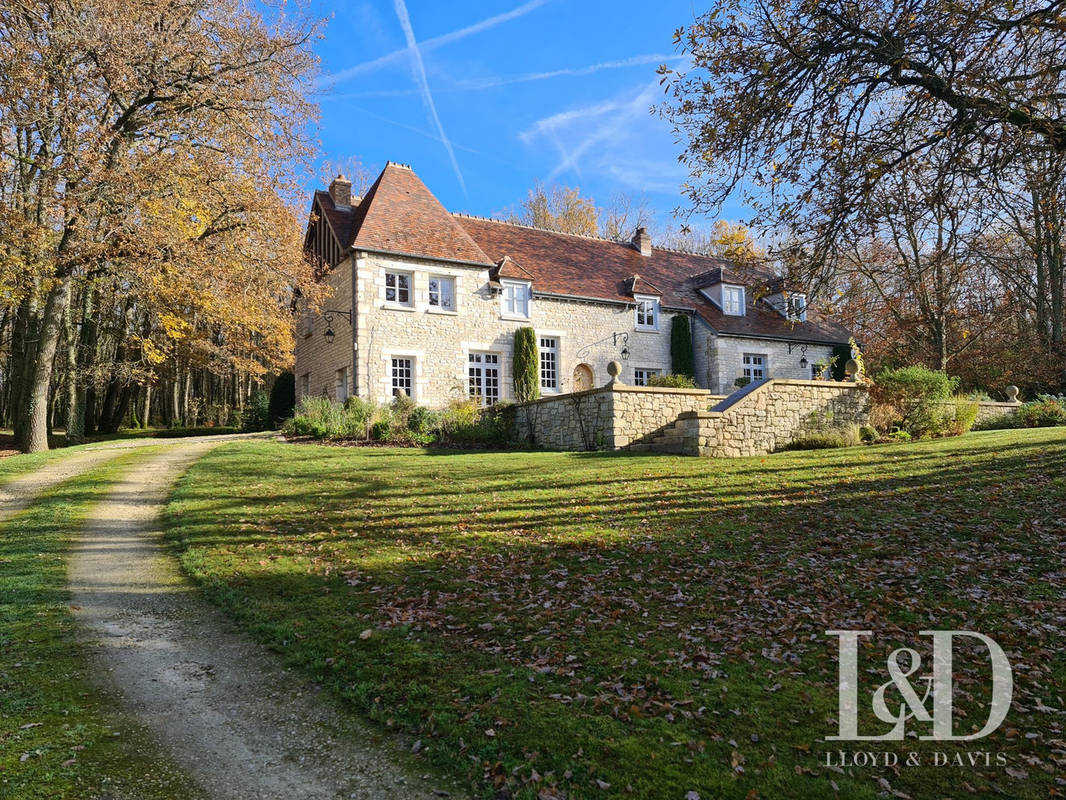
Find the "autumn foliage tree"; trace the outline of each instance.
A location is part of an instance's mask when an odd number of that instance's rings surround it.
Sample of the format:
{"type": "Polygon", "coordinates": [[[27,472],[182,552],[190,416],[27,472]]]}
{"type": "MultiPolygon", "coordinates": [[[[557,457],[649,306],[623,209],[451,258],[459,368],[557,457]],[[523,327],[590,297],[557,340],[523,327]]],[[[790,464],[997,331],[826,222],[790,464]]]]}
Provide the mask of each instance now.
{"type": "Polygon", "coordinates": [[[1063,260],[1061,159],[1066,155],[1066,76],[1061,55],[1066,48],[1066,6],[1056,0],[978,0],[964,5],[946,0],[858,0],[724,0],[676,34],[676,42],[691,60],[681,72],[661,68],[669,94],[661,109],[686,145],[682,158],[692,173],[688,194],[694,212],[715,212],[726,199],[740,194],[754,210],[753,225],[779,239],[777,259],[797,270],[819,300],[889,296],[899,301],[879,323],[926,340],[923,359],[936,366],[981,355],[965,331],[979,331],[960,316],[989,315],[987,292],[1017,304],[1014,359],[1034,361],[1030,340],[1037,342],[1039,360],[1054,363],[1052,384],[1066,387],[1066,350],[1063,346],[1063,307],[1057,296],[1063,260]],[[907,272],[902,293],[874,273],[893,263],[907,272]],[[992,269],[974,243],[988,244],[995,237],[1000,268],[992,269]],[[970,220],[976,207],[998,210],[975,228],[970,220]],[[1029,197],[1015,214],[1006,198],[1029,197]],[[912,192],[900,203],[900,181],[908,181],[912,192]],[[869,269],[859,268],[857,259],[873,258],[869,269]]]}
{"type": "Polygon", "coordinates": [[[310,271],[302,259],[298,223],[287,202],[297,194],[300,173],[312,155],[308,127],[315,111],[305,98],[317,64],[311,50],[317,24],[270,2],[253,6],[234,0],[147,0],[136,4],[107,0],[13,0],[0,6],[0,278],[7,289],[0,333],[9,355],[3,375],[3,414],[14,423],[18,445],[27,450],[45,450],[50,420],[62,418],[74,438],[87,427],[113,428],[127,416],[135,396],[144,397],[143,417],[149,417],[150,387],[166,385],[173,401],[172,422],[197,389],[226,380],[228,395],[236,400],[261,373],[287,361],[292,346],[287,297],[295,286],[311,290],[310,271]]]}

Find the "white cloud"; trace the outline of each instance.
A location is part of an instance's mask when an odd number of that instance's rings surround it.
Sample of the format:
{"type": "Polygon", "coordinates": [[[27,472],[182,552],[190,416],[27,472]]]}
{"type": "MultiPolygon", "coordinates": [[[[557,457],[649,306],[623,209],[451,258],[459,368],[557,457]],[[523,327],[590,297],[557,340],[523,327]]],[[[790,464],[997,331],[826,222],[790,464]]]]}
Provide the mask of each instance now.
{"type": "Polygon", "coordinates": [[[415,79],[421,90],[424,103],[450,159],[454,172],[465,195],[466,192],[465,181],[457,161],[452,145],[443,128],[429,87],[421,52],[418,45],[404,0],[394,0],[396,12],[407,42],[407,51],[410,55],[412,69],[415,79]]]}
{"type": "Polygon", "coordinates": [[[581,177],[583,169],[632,190],[675,194],[686,173],[672,157],[674,148],[666,125],[649,111],[661,89],[657,78],[648,84],[636,87],[616,97],[583,107],[562,111],[536,121],[519,134],[519,139],[530,148],[542,143],[554,146],[559,156],[545,179],[552,182],[569,171],[581,177]]]}
{"type": "MultiPolygon", "coordinates": [[[[545,4],[551,0],[530,0],[510,11],[502,13],[457,30],[426,40],[420,44],[423,52],[427,52],[523,16],[545,4]]],[[[384,66],[397,63],[403,59],[408,52],[408,48],[397,50],[377,58],[325,76],[318,81],[319,86],[326,85],[332,86],[362,74],[374,71],[384,66]]]]}
{"type": "Polygon", "coordinates": [[[602,62],[597,64],[576,68],[565,68],[516,76],[491,77],[480,79],[470,79],[457,82],[454,87],[461,90],[479,90],[520,83],[531,82],[566,76],[584,76],[605,70],[652,64],[660,64],[678,60],[676,56],[657,54],[650,54],[619,60],[602,62]]]}

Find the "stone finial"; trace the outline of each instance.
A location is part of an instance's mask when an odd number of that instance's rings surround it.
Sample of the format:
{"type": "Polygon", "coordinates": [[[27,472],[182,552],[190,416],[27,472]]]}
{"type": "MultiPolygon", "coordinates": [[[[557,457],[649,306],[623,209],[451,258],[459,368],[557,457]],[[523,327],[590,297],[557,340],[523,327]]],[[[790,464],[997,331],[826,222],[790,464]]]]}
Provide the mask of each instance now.
{"type": "Polygon", "coordinates": [[[1019,388],[1014,385],[1008,385],[1005,390],[1007,397],[1007,402],[1014,403],[1019,403],[1018,397],[1019,393],[1019,388]]]}
{"type": "Polygon", "coordinates": [[[611,377],[610,384],[621,383],[618,377],[622,371],[622,364],[616,360],[612,360],[607,365],[607,372],[611,377]]]}
{"type": "Polygon", "coordinates": [[[845,372],[847,377],[854,378],[859,375],[860,369],[857,359],[852,358],[847,361],[845,365],[845,372]]]}

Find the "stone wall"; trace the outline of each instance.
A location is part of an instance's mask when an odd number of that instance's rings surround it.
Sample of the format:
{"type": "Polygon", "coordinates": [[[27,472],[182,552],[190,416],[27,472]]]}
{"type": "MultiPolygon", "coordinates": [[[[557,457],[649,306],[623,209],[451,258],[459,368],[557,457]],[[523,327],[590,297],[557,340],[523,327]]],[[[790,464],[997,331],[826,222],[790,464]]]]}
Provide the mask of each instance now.
{"type": "Polygon", "coordinates": [[[597,389],[520,404],[515,407],[516,438],[520,442],[555,450],[607,450],[624,449],[649,442],[671,425],[685,412],[706,410],[724,398],[701,389],[679,389],[659,387],[634,387],[617,382],[597,389]]]}
{"type": "Polygon", "coordinates": [[[865,388],[853,383],[775,379],[759,383],[745,392],[738,392],[709,411],[696,411],[683,413],[679,420],[681,450],[683,454],[716,457],[732,457],[765,454],[784,447],[811,427],[812,418],[834,426],[865,425],[869,419],[869,396],[865,388]]]}
{"type": "Polygon", "coordinates": [[[1012,415],[1016,413],[1021,404],[1020,402],[1008,402],[980,401],[979,408],[975,424],[982,423],[1006,415],[1012,415]]]}

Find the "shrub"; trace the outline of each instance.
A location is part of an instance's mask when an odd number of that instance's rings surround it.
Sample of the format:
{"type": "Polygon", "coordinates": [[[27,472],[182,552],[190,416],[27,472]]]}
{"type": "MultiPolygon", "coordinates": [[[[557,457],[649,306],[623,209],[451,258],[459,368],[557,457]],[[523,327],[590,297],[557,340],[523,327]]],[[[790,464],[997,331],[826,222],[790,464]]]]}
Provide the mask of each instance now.
{"type": "Polygon", "coordinates": [[[854,440],[842,431],[828,431],[807,434],[794,439],[782,450],[809,450],[828,449],[846,447],[856,444],[858,440],[854,440]]]}
{"type": "Polygon", "coordinates": [[[1015,414],[1011,413],[1005,413],[982,421],[977,423],[973,426],[973,430],[994,430],[1013,429],[1019,427],[1019,424],[1015,414]]]}
{"type": "Polygon", "coordinates": [[[379,408],[375,403],[353,396],[347,399],[344,404],[344,435],[364,439],[368,437],[371,423],[379,413],[379,408]]]}
{"type": "Polygon", "coordinates": [[[694,380],[689,374],[682,374],[672,373],[670,374],[649,376],[645,385],[655,387],[682,388],[697,388],[694,380]]]}
{"type": "Polygon", "coordinates": [[[1017,427],[1033,428],[1066,425],[1066,402],[1059,398],[1048,395],[1042,395],[1037,400],[1024,404],[1018,408],[1015,415],[1017,427]]]}
{"type": "Polygon", "coordinates": [[[879,436],[877,430],[873,427],[869,425],[862,425],[859,429],[859,437],[862,442],[870,443],[878,441],[879,436]]]}
{"type": "Polygon", "coordinates": [[[904,430],[894,430],[888,434],[888,438],[897,441],[910,441],[912,438],[911,434],[904,430]]]}
{"type": "Polygon", "coordinates": [[[370,429],[370,437],[375,441],[387,441],[390,435],[392,426],[390,421],[386,420],[380,420],[373,423],[370,429]]]}
{"type": "Polygon", "coordinates": [[[737,378],[734,382],[734,387],[738,389],[743,388],[747,386],[751,383],[751,378],[746,376],[737,378]]]}
{"type": "Polygon", "coordinates": [[[301,399],[291,426],[291,432],[295,435],[304,435],[324,439],[338,438],[346,435],[345,414],[344,407],[323,396],[311,396],[301,399]]]}
{"type": "Polygon", "coordinates": [[[271,389],[267,416],[268,426],[272,428],[278,426],[285,420],[293,416],[295,409],[295,380],[293,372],[288,371],[280,373],[277,377],[271,389]]]}
{"type": "Polygon", "coordinates": [[[979,412],[980,405],[977,401],[959,397],[955,399],[953,420],[951,421],[949,431],[951,435],[961,435],[970,431],[973,427],[979,412]]]}
{"type": "Polygon", "coordinates": [[[270,427],[269,406],[270,398],[264,390],[254,390],[251,395],[243,414],[242,427],[245,432],[263,431],[270,427]]]}
{"type": "Polygon", "coordinates": [[[416,403],[409,395],[403,394],[394,396],[390,409],[390,423],[398,430],[403,430],[407,429],[410,416],[417,407],[416,403]]]}
{"type": "Polygon", "coordinates": [[[959,380],[944,373],[921,366],[913,366],[886,370],[879,373],[870,389],[873,406],[871,412],[871,423],[883,430],[898,428],[907,432],[910,436],[920,438],[939,435],[950,432],[954,417],[954,408],[951,400],[958,386],[959,380]]]}
{"type": "Polygon", "coordinates": [[[439,415],[424,407],[418,406],[412,410],[407,419],[407,427],[410,432],[417,435],[428,434],[439,425],[440,420],[439,415]]]}
{"type": "Polygon", "coordinates": [[[846,364],[852,357],[852,346],[849,344],[837,344],[833,349],[830,364],[830,375],[833,380],[838,381],[844,381],[846,378],[846,364]]]}
{"type": "Polygon", "coordinates": [[[694,358],[694,351],[690,319],[687,314],[678,314],[673,317],[671,328],[671,359],[673,373],[679,376],[693,377],[695,373],[694,358]]]}
{"type": "Polygon", "coordinates": [[[536,333],[532,327],[520,327],[514,333],[513,378],[515,397],[518,402],[524,402],[537,399],[540,395],[539,366],[539,356],[536,333]]]}

